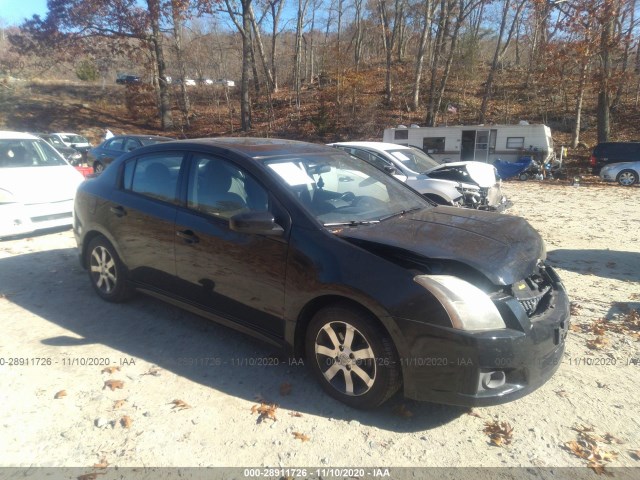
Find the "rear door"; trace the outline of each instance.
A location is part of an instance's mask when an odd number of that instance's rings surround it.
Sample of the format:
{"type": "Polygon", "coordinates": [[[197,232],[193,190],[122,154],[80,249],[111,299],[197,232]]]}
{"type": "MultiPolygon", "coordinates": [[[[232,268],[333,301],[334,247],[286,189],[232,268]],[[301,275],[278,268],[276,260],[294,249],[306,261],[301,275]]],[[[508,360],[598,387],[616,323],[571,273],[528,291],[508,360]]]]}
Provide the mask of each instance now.
{"type": "Polygon", "coordinates": [[[289,220],[288,214],[256,179],[238,165],[224,158],[196,153],[190,160],[186,207],[178,209],[175,228],[176,247],[176,264],[181,296],[202,307],[237,323],[244,324],[272,336],[284,337],[284,292],[289,220]],[[285,228],[285,235],[278,237],[235,232],[229,228],[229,218],[235,214],[250,211],[269,211],[273,213],[277,223],[285,228]]]}
{"type": "Polygon", "coordinates": [[[124,262],[130,271],[131,278],[137,283],[165,291],[170,291],[175,277],[175,231],[174,227],[182,173],[184,153],[180,151],[169,151],[143,155],[131,159],[124,164],[121,173],[120,189],[116,191],[112,199],[109,203],[100,207],[104,209],[103,218],[107,218],[107,229],[117,241],[119,250],[124,262]]]}

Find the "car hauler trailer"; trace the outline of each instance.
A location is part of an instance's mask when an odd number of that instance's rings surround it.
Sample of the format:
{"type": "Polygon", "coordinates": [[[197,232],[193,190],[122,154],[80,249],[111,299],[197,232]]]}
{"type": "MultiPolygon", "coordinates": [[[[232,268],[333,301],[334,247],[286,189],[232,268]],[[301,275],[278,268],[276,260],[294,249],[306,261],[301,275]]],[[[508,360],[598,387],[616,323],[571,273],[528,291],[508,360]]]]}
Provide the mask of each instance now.
{"type": "Polygon", "coordinates": [[[548,161],[553,155],[553,143],[550,127],[540,124],[529,125],[488,125],[425,127],[408,127],[388,128],[384,130],[383,142],[393,143],[418,147],[428,153],[437,160],[449,162],[460,161],[477,161],[491,163],[497,159],[509,161],[515,161],[523,157],[530,157],[541,163],[548,161]]]}

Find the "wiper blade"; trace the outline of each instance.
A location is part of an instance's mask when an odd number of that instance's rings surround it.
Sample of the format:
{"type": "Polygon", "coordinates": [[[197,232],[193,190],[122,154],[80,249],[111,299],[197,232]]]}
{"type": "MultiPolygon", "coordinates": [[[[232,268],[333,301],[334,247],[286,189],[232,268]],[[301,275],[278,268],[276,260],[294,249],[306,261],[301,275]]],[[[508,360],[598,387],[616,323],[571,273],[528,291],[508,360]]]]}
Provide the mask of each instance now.
{"type": "Polygon", "coordinates": [[[405,214],[419,210],[420,210],[424,207],[415,206],[417,207],[415,207],[391,214],[384,216],[379,219],[379,221],[383,221],[397,216],[405,215],[405,214]]]}
{"type": "Polygon", "coordinates": [[[322,225],[326,227],[341,226],[354,226],[374,224],[380,223],[380,220],[349,220],[351,221],[341,222],[325,223],[322,225]]]}

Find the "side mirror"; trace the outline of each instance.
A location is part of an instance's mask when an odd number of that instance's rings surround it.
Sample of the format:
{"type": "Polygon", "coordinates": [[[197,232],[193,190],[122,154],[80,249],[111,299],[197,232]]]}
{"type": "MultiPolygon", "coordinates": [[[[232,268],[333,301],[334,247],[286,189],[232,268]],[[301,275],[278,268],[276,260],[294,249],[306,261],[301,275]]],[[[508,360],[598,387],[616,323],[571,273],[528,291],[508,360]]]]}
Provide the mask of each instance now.
{"type": "Polygon", "coordinates": [[[252,234],[276,236],[281,236],[285,230],[281,226],[276,223],[272,213],[263,211],[257,212],[245,212],[234,215],[229,220],[229,226],[231,230],[241,233],[252,234]]]}

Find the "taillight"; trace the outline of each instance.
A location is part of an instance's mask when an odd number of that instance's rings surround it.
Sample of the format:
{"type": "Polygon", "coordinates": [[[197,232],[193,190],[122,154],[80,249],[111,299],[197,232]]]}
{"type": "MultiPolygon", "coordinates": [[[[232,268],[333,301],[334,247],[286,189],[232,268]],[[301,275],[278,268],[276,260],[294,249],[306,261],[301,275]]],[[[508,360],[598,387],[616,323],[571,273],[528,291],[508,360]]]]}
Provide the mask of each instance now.
{"type": "Polygon", "coordinates": [[[596,159],[597,158],[593,155],[591,155],[590,160],[590,165],[593,167],[595,167],[597,162],[596,159]]]}

